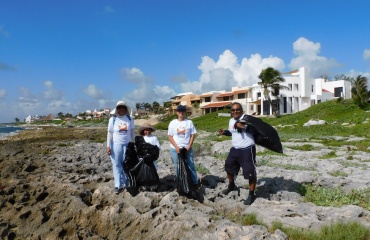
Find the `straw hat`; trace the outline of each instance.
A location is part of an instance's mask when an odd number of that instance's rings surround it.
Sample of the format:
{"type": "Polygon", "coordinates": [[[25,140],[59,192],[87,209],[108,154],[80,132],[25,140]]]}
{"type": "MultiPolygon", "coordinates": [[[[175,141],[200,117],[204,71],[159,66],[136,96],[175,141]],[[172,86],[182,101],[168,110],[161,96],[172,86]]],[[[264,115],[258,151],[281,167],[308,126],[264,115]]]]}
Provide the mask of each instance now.
{"type": "Polygon", "coordinates": [[[148,123],[144,123],[141,127],[140,125],[139,131],[138,129],[140,135],[144,135],[144,130],[147,129],[151,129],[152,132],[156,131],[156,130],[152,125],[148,123]]]}
{"type": "Polygon", "coordinates": [[[115,109],[119,106],[126,106],[127,110],[125,114],[128,115],[130,115],[131,111],[131,108],[124,102],[126,101],[118,101],[116,104],[115,108],[111,113],[111,114],[116,115],[117,115],[117,109],[115,109]]]}

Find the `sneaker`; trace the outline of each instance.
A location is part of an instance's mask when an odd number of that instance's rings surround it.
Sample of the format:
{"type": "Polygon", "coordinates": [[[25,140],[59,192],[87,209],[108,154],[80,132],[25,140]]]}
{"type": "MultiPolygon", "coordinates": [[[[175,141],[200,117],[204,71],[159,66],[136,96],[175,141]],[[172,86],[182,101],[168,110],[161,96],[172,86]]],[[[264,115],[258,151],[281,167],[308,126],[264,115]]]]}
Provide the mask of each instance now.
{"type": "Polygon", "coordinates": [[[255,201],[256,197],[256,195],[253,195],[249,194],[247,198],[244,202],[245,205],[250,205],[255,201]]]}
{"type": "Polygon", "coordinates": [[[114,191],[117,196],[120,192],[120,189],[116,187],[114,191]]]}
{"type": "Polygon", "coordinates": [[[238,189],[238,187],[234,184],[229,184],[227,188],[221,192],[225,195],[227,195],[232,191],[237,191],[238,189]]]}

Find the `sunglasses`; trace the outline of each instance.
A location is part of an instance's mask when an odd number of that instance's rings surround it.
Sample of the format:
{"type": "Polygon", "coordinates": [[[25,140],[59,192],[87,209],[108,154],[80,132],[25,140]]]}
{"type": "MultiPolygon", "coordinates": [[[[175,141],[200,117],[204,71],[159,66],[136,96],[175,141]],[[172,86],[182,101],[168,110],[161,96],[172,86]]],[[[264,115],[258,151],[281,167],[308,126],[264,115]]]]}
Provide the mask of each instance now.
{"type": "Polygon", "coordinates": [[[241,111],[241,108],[237,108],[235,109],[231,109],[231,112],[237,112],[241,111]]]}
{"type": "Polygon", "coordinates": [[[117,106],[117,109],[127,109],[127,107],[125,106],[117,106]]]}

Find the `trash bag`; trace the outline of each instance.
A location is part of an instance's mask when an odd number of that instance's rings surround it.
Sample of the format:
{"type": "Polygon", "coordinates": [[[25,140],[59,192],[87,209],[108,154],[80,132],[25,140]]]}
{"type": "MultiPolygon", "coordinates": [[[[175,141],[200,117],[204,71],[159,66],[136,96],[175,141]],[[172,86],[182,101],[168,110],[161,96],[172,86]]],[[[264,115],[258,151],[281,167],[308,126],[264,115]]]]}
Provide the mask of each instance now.
{"type": "Polygon", "coordinates": [[[279,153],[283,153],[283,150],[281,142],[278,134],[276,130],[269,124],[258,118],[254,117],[250,115],[244,115],[243,120],[246,121],[247,127],[247,128],[251,128],[250,129],[253,134],[255,141],[255,143],[264,147],[268,149],[279,153]]]}
{"type": "Polygon", "coordinates": [[[130,169],[134,168],[139,162],[139,160],[137,156],[134,143],[130,142],[127,147],[126,149],[125,158],[123,163],[123,167],[126,177],[126,187],[130,192],[130,189],[136,189],[136,180],[135,175],[133,175],[130,171],[130,169]]]}
{"type": "Polygon", "coordinates": [[[158,159],[159,155],[159,150],[158,146],[150,144],[151,143],[146,143],[143,137],[144,136],[136,136],[135,139],[135,143],[137,151],[137,156],[138,154],[139,158],[143,158],[146,163],[149,164],[158,159]]]}
{"type": "Polygon", "coordinates": [[[160,181],[159,182],[159,177],[154,165],[153,162],[152,162],[148,164],[142,159],[140,159],[139,163],[133,168],[129,172],[136,177],[136,185],[137,187],[144,186],[149,186],[158,185],[160,181]]]}
{"type": "Polygon", "coordinates": [[[188,197],[194,198],[196,197],[194,183],[193,185],[192,181],[189,168],[186,161],[186,156],[187,152],[186,148],[181,148],[179,153],[178,156],[178,164],[177,185],[177,191],[180,195],[184,195],[188,197]]]}

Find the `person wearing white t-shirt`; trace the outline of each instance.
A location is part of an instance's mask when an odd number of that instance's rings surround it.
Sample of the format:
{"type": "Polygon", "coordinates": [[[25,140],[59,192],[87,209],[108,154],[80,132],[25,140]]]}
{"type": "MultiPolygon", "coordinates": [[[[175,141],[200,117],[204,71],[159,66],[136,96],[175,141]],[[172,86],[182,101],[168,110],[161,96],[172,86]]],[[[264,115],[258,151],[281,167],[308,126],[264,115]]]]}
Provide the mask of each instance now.
{"type": "Polygon", "coordinates": [[[107,153],[110,157],[112,162],[115,190],[114,190],[116,194],[119,194],[121,190],[125,187],[126,183],[126,177],[123,168],[123,163],[125,156],[127,147],[129,143],[135,139],[134,122],[130,115],[130,109],[124,101],[118,101],[116,105],[114,117],[113,115],[109,120],[108,126],[107,141],[107,153]]]}
{"type": "Polygon", "coordinates": [[[257,180],[256,165],[256,150],[254,138],[253,134],[247,130],[246,123],[243,119],[243,110],[241,104],[237,102],[233,102],[231,107],[231,111],[232,117],[229,122],[228,130],[219,129],[218,132],[221,135],[232,136],[232,143],[233,147],[231,148],[228,156],[225,162],[225,169],[229,181],[229,185],[222,193],[226,195],[232,191],[239,190],[235,183],[235,179],[241,167],[243,173],[244,179],[249,179],[249,194],[244,203],[247,205],[251,205],[254,201],[256,197],[254,192],[255,190],[257,180]]]}
{"type": "Polygon", "coordinates": [[[177,114],[178,118],[171,121],[168,128],[168,139],[170,142],[170,152],[172,159],[174,163],[176,176],[178,175],[178,156],[181,148],[186,148],[187,152],[186,157],[187,157],[186,161],[189,168],[192,181],[195,187],[196,192],[199,193],[200,191],[200,186],[198,182],[197,172],[196,171],[194,161],[194,155],[192,146],[194,141],[195,135],[197,132],[195,127],[193,123],[190,119],[185,118],[186,110],[186,106],[179,105],[177,108],[177,114]]]}

